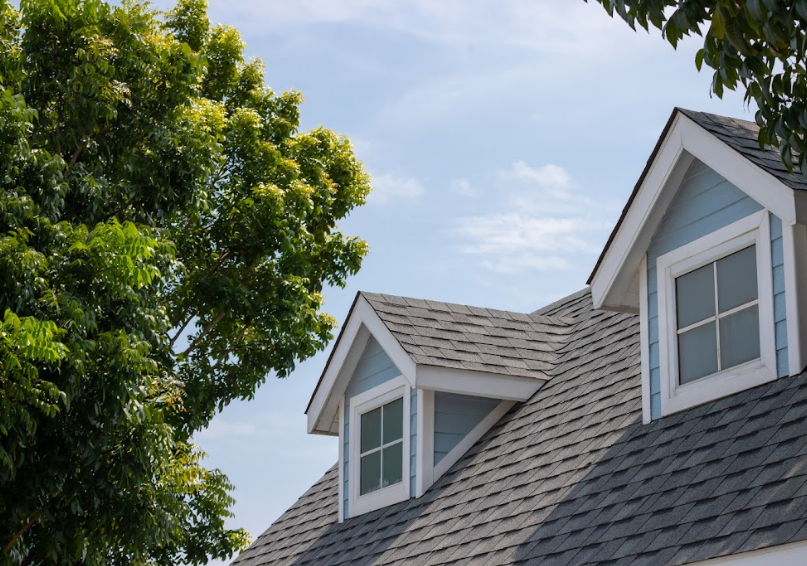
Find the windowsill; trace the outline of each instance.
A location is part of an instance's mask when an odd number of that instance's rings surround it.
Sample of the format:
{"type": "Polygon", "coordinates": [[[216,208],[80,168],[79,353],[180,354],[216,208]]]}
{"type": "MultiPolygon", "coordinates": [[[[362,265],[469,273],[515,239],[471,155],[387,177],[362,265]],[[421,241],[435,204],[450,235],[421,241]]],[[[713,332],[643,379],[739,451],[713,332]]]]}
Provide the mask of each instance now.
{"type": "Polygon", "coordinates": [[[675,387],[669,399],[662,398],[662,415],[665,416],[716,400],[777,379],[775,374],[759,358],[683,385],[679,385],[675,387]]]}
{"type": "Polygon", "coordinates": [[[402,481],[395,484],[377,490],[364,495],[357,496],[351,503],[350,514],[351,518],[357,516],[404,501],[410,498],[408,486],[408,481],[402,481]]]}

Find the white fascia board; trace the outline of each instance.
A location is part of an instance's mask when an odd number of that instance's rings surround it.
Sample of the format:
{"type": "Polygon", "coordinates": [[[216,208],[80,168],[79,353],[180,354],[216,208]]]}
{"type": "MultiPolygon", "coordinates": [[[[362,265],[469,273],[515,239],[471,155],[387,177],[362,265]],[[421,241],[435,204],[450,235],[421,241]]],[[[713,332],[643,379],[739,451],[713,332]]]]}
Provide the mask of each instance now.
{"type": "Polygon", "coordinates": [[[343,333],[335,349],[307,413],[308,419],[308,433],[315,434],[338,435],[337,417],[338,405],[370,336],[374,338],[413,388],[415,380],[415,364],[364,297],[359,296],[350,318],[346,322],[343,333]]]}
{"type": "Polygon", "coordinates": [[[668,186],[677,188],[694,157],[683,150],[682,132],[679,128],[683,115],[679,113],[663,142],[632,202],[591,283],[592,298],[595,308],[625,312],[638,313],[639,304],[625,304],[624,297],[638,273],[638,266],[675,192],[662,190],[668,186]]]}
{"type": "Polygon", "coordinates": [[[775,214],[786,223],[791,225],[797,222],[796,201],[793,189],[785,185],[781,181],[746,158],[729,146],[685,116],[681,116],[680,126],[684,148],[705,164],[748,195],[764,207],[775,214]]]}
{"type": "Polygon", "coordinates": [[[679,113],[665,138],[591,283],[594,308],[636,313],[640,310],[637,297],[628,292],[637,274],[638,266],[676,191],[693,159],[697,158],[777,216],[787,225],[807,220],[807,195],[795,195],[793,190],[770,174],[754,164],[728,145],[684,115],[679,113]]]}
{"type": "Polygon", "coordinates": [[[695,562],[686,563],[689,566],[769,566],[773,565],[780,566],[804,566],[807,562],[807,540],[784,545],[776,546],[754,551],[695,562]]]}
{"type": "Polygon", "coordinates": [[[546,380],[537,378],[511,376],[468,370],[421,365],[417,367],[416,386],[420,389],[477,396],[510,401],[525,401],[532,397],[540,388],[546,380]]]}

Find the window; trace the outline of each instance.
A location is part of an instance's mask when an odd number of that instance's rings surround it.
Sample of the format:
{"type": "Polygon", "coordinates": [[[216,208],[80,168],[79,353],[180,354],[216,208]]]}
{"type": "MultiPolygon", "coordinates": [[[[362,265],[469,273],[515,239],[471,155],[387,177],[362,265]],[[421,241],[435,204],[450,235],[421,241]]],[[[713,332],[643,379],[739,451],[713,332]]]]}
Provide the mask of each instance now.
{"type": "Polygon", "coordinates": [[[685,384],[718,372],[758,358],[760,353],[756,246],[753,245],[676,278],[676,301],[679,369],[678,384],[685,384]]]}
{"type": "Polygon", "coordinates": [[[353,397],[349,401],[350,415],[349,419],[348,496],[350,518],[355,516],[408,499],[410,495],[410,387],[404,377],[400,376],[353,397]]]}
{"type": "Polygon", "coordinates": [[[402,481],[403,453],[403,399],[401,398],[361,415],[360,496],[402,481]]]}
{"type": "Polygon", "coordinates": [[[773,302],[769,218],[766,211],[752,215],[659,257],[657,261],[659,352],[661,376],[661,397],[662,415],[682,410],[770,381],[776,377],[773,329],[773,302]]]}

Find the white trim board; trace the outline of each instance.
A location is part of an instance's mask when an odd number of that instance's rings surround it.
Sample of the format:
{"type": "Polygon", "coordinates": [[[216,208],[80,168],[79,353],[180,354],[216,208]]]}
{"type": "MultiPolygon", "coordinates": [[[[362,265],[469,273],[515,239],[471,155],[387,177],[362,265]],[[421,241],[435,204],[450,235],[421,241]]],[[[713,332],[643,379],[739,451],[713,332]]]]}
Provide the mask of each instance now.
{"type": "Polygon", "coordinates": [[[807,365],[807,227],[801,224],[789,226],[782,224],[785,283],[785,294],[788,341],[788,366],[790,375],[798,375],[807,365]]]}
{"type": "Polygon", "coordinates": [[[640,265],[640,348],[642,395],[642,405],[643,423],[648,424],[652,421],[651,408],[650,365],[649,324],[648,292],[647,273],[647,257],[645,253],[640,265]]]}
{"type": "Polygon", "coordinates": [[[776,546],[749,552],[715,558],[702,561],[686,563],[691,566],[804,566],[807,562],[807,540],[784,545],[776,546]]]}
{"type": "Polygon", "coordinates": [[[592,296],[595,308],[636,313],[639,309],[638,299],[630,291],[638,274],[639,265],[692,160],[696,158],[715,171],[767,209],[777,215],[786,226],[805,221],[804,214],[807,210],[803,198],[769,173],[752,163],[735,150],[680,112],[676,116],[616,233],[591,281],[592,296]]]}
{"type": "Polygon", "coordinates": [[[437,391],[470,395],[512,401],[525,401],[532,397],[540,388],[546,380],[532,377],[523,377],[511,376],[468,370],[430,366],[418,365],[415,383],[417,387],[437,391]]]}
{"type": "Polygon", "coordinates": [[[338,402],[342,397],[371,334],[413,388],[415,379],[415,364],[364,297],[359,295],[353,310],[335,347],[329,363],[325,370],[321,381],[311,400],[310,406],[306,413],[308,417],[308,432],[335,436],[338,432],[335,422],[338,402]]]}

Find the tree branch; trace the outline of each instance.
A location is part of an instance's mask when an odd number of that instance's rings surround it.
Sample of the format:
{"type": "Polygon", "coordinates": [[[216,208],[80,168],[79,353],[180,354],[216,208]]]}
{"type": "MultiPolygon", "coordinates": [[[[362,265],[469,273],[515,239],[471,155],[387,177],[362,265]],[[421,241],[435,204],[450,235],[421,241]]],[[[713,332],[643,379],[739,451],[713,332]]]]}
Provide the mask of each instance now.
{"type": "MultiPolygon", "coordinates": [[[[65,177],[69,176],[73,167],[76,163],[78,158],[83,151],[87,146],[89,140],[84,140],[78,144],[68,164],[66,173],[65,177]]],[[[97,132],[96,136],[101,136],[110,131],[111,127],[108,125],[97,132]]]]}
{"type": "Polygon", "coordinates": [[[8,553],[21,536],[27,531],[37,522],[41,515],[41,513],[37,512],[33,516],[12,538],[3,548],[3,553],[8,553]]]}
{"type": "Polygon", "coordinates": [[[179,354],[179,356],[185,356],[192,352],[207,336],[224,317],[226,313],[224,311],[220,311],[218,315],[205,326],[202,331],[187,349],[179,354]]]}
{"type": "MultiPolygon", "coordinates": [[[[193,314],[187,318],[178,330],[174,337],[170,339],[169,346],[172,350],[175,343],[190,322],[193,318],[193,314]]],[[[186,316],[192,306],[190,304],[183,310],[182,317],[186,316]]]]}

